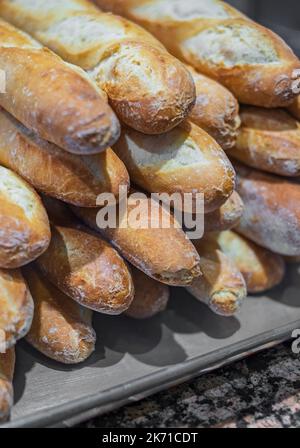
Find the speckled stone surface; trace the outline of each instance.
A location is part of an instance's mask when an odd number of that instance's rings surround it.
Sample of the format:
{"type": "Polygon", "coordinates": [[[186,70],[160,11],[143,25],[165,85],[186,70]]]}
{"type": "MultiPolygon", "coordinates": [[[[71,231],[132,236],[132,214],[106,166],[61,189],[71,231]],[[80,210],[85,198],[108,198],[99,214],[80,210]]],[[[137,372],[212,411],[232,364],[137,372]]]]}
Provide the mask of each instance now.
{"type": "Polygon", "coordinates": [[[157,394],[134,405],[127,406],[115,412],[102,416],[80,425],[81,426],[104,428],[153,428],[162,427],[166,428],[211,427],[261,427],[265,428],[300,427],[300,355],[293,355],[290,344],[288,343],[252,356],[246,360],[226,367],[179,386],[157,394]]]}

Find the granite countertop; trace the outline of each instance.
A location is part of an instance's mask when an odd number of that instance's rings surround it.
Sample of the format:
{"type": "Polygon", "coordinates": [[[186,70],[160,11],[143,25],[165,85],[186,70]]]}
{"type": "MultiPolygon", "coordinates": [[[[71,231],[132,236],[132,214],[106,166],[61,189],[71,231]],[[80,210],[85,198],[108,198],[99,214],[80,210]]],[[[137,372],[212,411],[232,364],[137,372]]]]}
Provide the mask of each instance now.
{"type": "Polygon", "coordinates": [[[300,355],[293,355],[290,342],[252,356],[245,360],[226,367],[179,386],[157,394],[136,404],[127,406],[115,412],[98,417],[79,426],[106,428],[155,428],[222,427],[226,428],[245,427],[279,428],[286,427],[300,427],[300,355]]]}

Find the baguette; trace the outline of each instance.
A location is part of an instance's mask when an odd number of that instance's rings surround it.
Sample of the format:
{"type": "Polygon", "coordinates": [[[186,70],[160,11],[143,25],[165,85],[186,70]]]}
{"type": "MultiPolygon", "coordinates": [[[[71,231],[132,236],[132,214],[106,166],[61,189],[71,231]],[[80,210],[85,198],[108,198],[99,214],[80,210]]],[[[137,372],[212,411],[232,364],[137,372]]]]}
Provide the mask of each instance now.
{"type": "Polygon", "coordinates": [[[244,278],[235,265],[219,248],[211,238],[205,238],[201,240],[195,240],[194,244],[200,256],[200,265],[203,273],[203,277],[194,280],[192,284],[187,289],[196,299],[208,305],[213,312],[219,315],[228,317],[237,313],[241,306],[243,301],[247,294],[244,278]]]}
{"type": "Polygon", "coordinates": [[[221,1],[213,0],[190,1],[182,0],[94,0],[97,5],[106,11],[110,11],[124,16],[136,22],[154,34],[167,48],[174,55],[208,76],[215,79],[225,86],[243,103],[264,107],[281,107],[289,104],[296,95],[300,74],[299,70],[300,64],[298,59],[287,45],[276,34],[252,21],[232,7],[221,1]]]}
{"type": "Polygon", "coordinates": [[[239,106],[237,101],[230,91],[217,82],[199,73],[190,66],[187,66],[193,78],[196,89],[196,103],[188,117],[191,121],[211,135],[220,145],[225,150],[232,148],[235,144],[237,136],[237,132],[240,125],[239,110],[239,106]]]}
{"type": "Polygon", "coordinates": [[[16,344],[18,340],[24,337],[29,330],[31,325],[33,314],[33,303],[31,295],[27,286],[19,270],[6,270],[0,269],[0,289],[1,293],[0,302],[0,329],[4,332],[6,348],[9,348],[16,344]]]}
{"type": "Polygon", "coordinates": [[[288,108],[288,110],[299,122],[300,120],[300,96],[298,96],[288,108]]]}
{"type": "MultiPolygon", "coordinates": [[[[76,222],[70,224],[68,210],[64,225],[58,225],[56,219],[57,209],[52,213],[52,205],[48,202],[47,210],[52,222],[52,236],[49,248],[37,261],[37,266],[48,279],[65,294],[80,304],[97,312],[115,315],[124,312],[129,306],[133,298],[134,291],[131,276],[125,263],[115,250],[106,242],[76,222]]],[[[62,210],[60,219],[63,224],[64,207],[60,205],[62,210]]]]}
{"type": "Polygon", "coordinates": [[[235,190],[225,203],[220,208],[213,212],[206,214],[204,218],[204,227],[205,233],[209,232],[222,231],[229,230],[237,226],[241,218],[244,211],[244,206],[243,202],[241,198],[235,190]]]}
{"type": "Polygon", "coordinates": [[[244,213],[237,227],[237,231],[252,241],[278,254],[290,256],[300,256],[300,184],[293,183],[283,178],[254,170],[240,164],[234,164],[237,171],[237,190],[243,200],[245,207],[244,213]]]}
{"type": "Polygon", "coordinates": [[[163,46],[152,36],[140,27],[120,17],[102,13],[88,1],[80,0],[69,0],[62,2],[58,0],[47,2],[43,0],[20,0],[16,2],[0,0],[0,15],[7,20],[32,34],[38,40],[69,62],[76,64],[88,71],[89,76],[107,93],[110,103],[123,122],[143,133],[158,134],[172,129],[188,115],[195,101],[195,88],[191,76],[182,64],[167,52],[163,46]]]}
{"type": "MultiPolygon", "coordinates": [[[[199,257],[194,247],[182,230],[165,209],[161,207],[153,200],[145,198],[140,200],[141,220],[147,224],[144,228],[135,228],[128,222],[121,220],[121,225],[117,222],[116,228],[99,228],[97,224],[97,212],[95,209],[79,208],[72,207],[73,212],[90,227],[99,232],[133,265],[155,280],[173,286],[184,286],[190,284],[194,278],[200,275],[199,257]],[[171,226],[168,228],[159,227],[155,228],[151,226],[151,215],[150,210],[157,210],[156,207],[159,207],[158,211],[159,217],[170,221],[171,226]]],[[[135,206],[128,204],[127,209],[128,217],[135,206]]]]}
{"type": "Polygon", "coordinates": [[[0,164],[15,171],[38,190],[44,193],[71,204],[84,207],[96,207],[96,199],[99,194],[105,192],[111,192],[118,198],[119,185],[129,185],[129,176],[123,163],[110,148],[100,154],[79,156],[66,152],[57,146],[39,138],[2,109],[0,113],[0,164]]]}
{"type": "Polygon", "coordinates": [[[227,231],[214,234],[209,237],[216,242],[222,252],[231,259],[242,274],[246,282],[248,293],[259,293],[264,292],[280,284],[285,274],[285,263],[281,256],[261,247],[245,238],[232,231],[227,231]]]}
{"type": "Polygon", "coordinates": [[[26,182],[13,172],[5,168],[0,166],[0,230],[0,267],[5,268],[16,268],[21,266],[30,262],[39,256],[47,249],[50,239],[50,229],[47,215],[39,197],[36,193],[26,182]]]}
{"type": "Polygon", "coordinates": [[[128,128],[124,129],[119,140],[114,146],[114,150],[124,163],[128,170],[132,181],[146,191],[156,193],[181,193],[193,193],[194,205],[197,193],[204,194],[205,211],[210,212],[220,207],[232,193],[235,185],[235,173],[229,160],[218,144],[204,131],[192,123],[185,122],[174,129],[160,136],[151,136],[142,134],[128,128]]]}
{"type": "Polygon", "coordinates": [[[116,141],[119,135],[119,124],[117,119],[107,103],[107,99],[97,86],[91,82],[83,71],[64,62],[52,52],[44,48],[28,36],[0,19],[0,66],[6,76],[6,92],[0,95],[0,105],[9,112],[29,129],[37,133],[43,138],[57,145],[70,152],[80,154],[98,153],[116,141]]]}
{"type": "Polygon", "coordinates": [[[268,110],[262,108],[248,107],[244,107],[241,112],[242,126],[239,131],[236,146],[229,151],[229,155],[251,167],[284,176],[300,176],[300,123],[291,117],[287,111],[278,109],[268,110]]]}
{"type": "Polygon", "coordinates": [[[0,422],[8,419],[10,414],[11,409],[13,404],[13,384],[12,384],[15,366],[15,351],[13,347],[4,353],[0,353],[0,422]]]}
{"type": "Polygon", "coordinates": [[[135,296],[129,308],[125,313],[126,316],[136,319],[148,319],[162,312],[166,309],[170,296],[170,290],[168,286],[154,280],[139,270],[131,266],[131,270],[135,291],[135,296]]]}
{"type": "Polygon", "coordinates": [[[82,362],[88,358],[95,349],[96,336],[92,326],[92,311],[82,307],[62,293],[35,269],[31,266],[24,269],[24,275],[26,279],[34,301],[35,307],[33,321],[31,328],[25,339],[39,351],[48,357],[64,364],[74,364],[82,362]]]}

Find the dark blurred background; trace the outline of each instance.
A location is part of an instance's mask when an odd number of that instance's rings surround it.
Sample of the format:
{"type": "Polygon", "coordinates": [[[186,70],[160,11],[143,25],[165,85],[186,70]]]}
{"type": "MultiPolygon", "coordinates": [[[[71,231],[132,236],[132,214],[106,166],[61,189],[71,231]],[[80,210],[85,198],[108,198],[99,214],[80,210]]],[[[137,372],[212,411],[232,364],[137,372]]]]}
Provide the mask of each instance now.
{"type": "Polygon", "coordinates": [[[290,45],[300,58],[300,0],[225,0],[229,3],[260,23],[272,29],[285,39],[289,45],[290,45]]]}

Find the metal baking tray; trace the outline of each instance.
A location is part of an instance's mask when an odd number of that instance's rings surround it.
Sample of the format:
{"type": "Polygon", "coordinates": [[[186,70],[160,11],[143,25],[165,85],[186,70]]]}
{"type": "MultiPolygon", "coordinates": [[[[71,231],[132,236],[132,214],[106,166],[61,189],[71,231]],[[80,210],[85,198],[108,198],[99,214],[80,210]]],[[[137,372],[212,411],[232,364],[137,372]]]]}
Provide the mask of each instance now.
{"type": "Polygon", "coordinates": [[[174,289],[168,309],[161,315],[146,321],[135,321],[124,316],[116,317],[101,315],[95,316],[95,326],[98,336],[98,342],[95,354],[84,364],[77,366],[63,366],[41,355],[24,342],[18,344],[15,383],[15,403],[11,420],[2,427],[28,427],[69,426],[91,417],[117,408],[125,404],[139,400],[151,394],[187,380],[277,343],[290,338],[294,329],[300,328],[300,267],[295,265],[289,267],[284,283],[266,296],[248,297],[238,317],[226,318],[218,317],[203,305],[195,300],[183,288],[174,289]]]}

